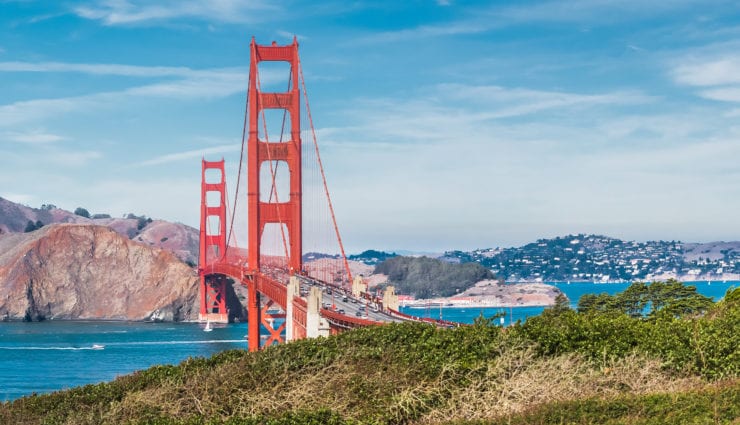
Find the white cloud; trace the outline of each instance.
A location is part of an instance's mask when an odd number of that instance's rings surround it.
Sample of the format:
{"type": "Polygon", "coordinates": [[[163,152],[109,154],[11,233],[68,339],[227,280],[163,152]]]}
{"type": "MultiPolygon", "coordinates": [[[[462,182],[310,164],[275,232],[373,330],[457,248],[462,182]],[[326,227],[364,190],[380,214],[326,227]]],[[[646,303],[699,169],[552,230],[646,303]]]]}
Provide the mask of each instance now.
{"type": "Polygon", "coordinates": [[[363,43],[390,42],[402,40],[407,41],[413,39],[420,39],[432,37],[448,36],[483,33],[502,25],[496,21],[485,18],[476,17],[438,25],[423,25],[418,27],[395,31],[378,32],[368,36],[363,37],[352,42],[363,43]]]}
{"type": "MultiPolygon", "coordinates": [[[[396,99],[373,99],[353,102],[359,107],[346,111],[352,125],[341,130],[348,139],[376,144],[385,143],[445,143],[467,137],[479,139],[485,134],[500,134],[503,119],[527,119],[538,117],[542,122],[528,122],[528,127],[542,131],[546,135],[546,124],[541,118],[547,114],[557,114],[568,117],[567,121],[577,120],[584,115],[600,110],[627,105],[640,105],[656,100],[638,92],[613,92],[590,94],[546,91],[485,85],[481,86],[454,84],[443,84],[419,91],[426,96],[400,102],[396,99]],[[497,133],[489,133],[494,125],[497,133]]],[[[567,119],[558,119],[561,123],[567,119]]],[[[563,123],[559,128],[567,127],[563,123]]]]}
{"type": "Polygon", "coordinates": [[[236,152],[240,150],[240,144],[231,144],[227,145],[224,145],[212,147],[169,154],[160,156],[135,164],[135,166],[146,166],[157,165],[202,157],[209,155],[219,154],[223,153],[236,152]]]}
{"type": "Polygon", "coordinates": [[[452,84],[444,84],[438,86],[436,91],[446,99],[453,101],[464,102],[471,105],[484,106],[484,112],[475,115],[486,119],[518,116],[551,109],[571,107],[581,107],[601,105],[618,105],[646,103],[655,99],[638,92],[616,92],[601,94],[584,94],[526,89],[527,88],[511,88],[487,85],[483,86],[452,84]]]}
{"type": "Polygon", "coordinates": [[[706,90],[699,91],[700,96],[704,97],[708,99],[723,101],[728,102],[740,102],[740,85],[736,86],[724,87],[706,90]]]}
{"type": "MultiPolygon", "coordinates": [[[[560,23],[581,24],[589,27],[606,23],[629,21],[678,11],[696,5],[701,6],[704,2],[700,0],[676,0],[669,2],[645,2],[641,0],[554,0],[519,6],[503,7],[496,4],[492,6],[468,8],[462,17],[438,25],[423,25],[412,28],[377,33],[361,38],[358,42],[387,42],[423,38],[483,33],[500,28],[529,23],[560,23]]],[[[438,4],[445,6],[449,4],[449,0],[438,0],[438,4]]]]}
{"type": "Polygon", "coordinates": [[[88,150],[89,151],[77,151],[71,150],[69,151],[55,150],[46,152],[36,157],[35,161],[56,166],[69,167],[79,167],[83,165],[88,164],[92,161],[103,158],[103,154],[101,152],[88,150]]]}
{"type": "Polygon", "coordinates": [[[695,86],[710,86],[734,84],[740,84],[740,55],[730,55],[724,57],[716,58],[694,59],[678,65],[673,71],[673,75],[676,82],[683,84],[695,86]]]}
{"type": "Polygon", "coordinates": [[[199,74],[191,77],[173,81],[158,83],[126,89],[124,93],[131,96],[159,97],[185,99],[226,97],[238,93],[245,93],[248,83],[248,74],[245,69],[243,72],[232,71],[214,72],[199,74]]]}
{"type": "MultiPolygon", "coordinates": [[[[550,234],[589,231],[606,233],[625,232],[632,237],[682,237],[661,218],[666,210],[655,206],[679,204],[686,229],[711,220],[714,213],[704,207],[722,202],[723,208],[735,208],[739,174],[734,163],[740,152],[740,130],[732,133],[729,120],[711,108],[695,107],[674,111],[666,107],[667,101],[637,92],[606,92],[589,94],[545,91],[499,86],[470,86],[454,84],[423,89],[420,96],[407,96],[407,100],[389,99],[352,100],[343,120],[348,126],[320,129],[319,138],[338,217],[348,231],[347,240],[364,240],[368,246],[438,248],[440,241],[462,241],[467,244],[520,243],[550,234]],[[419,237],[428,228],[436,229],[428,242],[419,237]],[[385,229],[377,235],[362,229],[385,229]],[[371,202],[357,202],[358,196],[371,202]]],[[[717,234],[732,221],[720,218],[711,227],[717,234]]]]}
{"type": "Polygon", "coordinates": [[[11,61],[7,62],[0,62],[0,72],[77,72],[95,75],[113,75],[133,77],[157,77],[174,76],[187,77],[214,72],[211,70],[194,70],[186,67],[138,66],[119,64],[97,64],[75,63],[51,62],[26,62],[11,61]]]}
{"type": "Polygon", "coordinates": [[[268,11],[274,14],[278,9],[271,4],[258,0],[166,0],[155,3],[139,0],[104,0],[87,5],[76,7],[73,12],[83,18],[100,21],[106,25],[121,25],[144,24],[171,20],[190,19],[231,23],[247,23],[259,20],[257,14],[268,11]]]}
{"type": "MultiPolygon", "coordinates": [[[[246,69],[232,68],[197,70],[175,67],[144,67],[121,65],[89,64],[42,63],[36,64],[28,63],[6,62],[0,64],[0,71],[24,70],[30,72],[80,72],[84,73],[149,77],[171,75],[179,78],[173,80],[132,87],[120,91],[102,92],[84,95],[53,99],[37,99],[20,101],[0,106],[0,126],[8,126],[26,122],[40,121],[47,117],[73,111],[115,107],[124,101],[143,98],[195,99],[226,97],[234,94],[246,92],[248,73],[246,69]]],[[[266,72],[261,78],[265,84],[282,77],[266,72]]]]}
{"type": "Polygon", "coordinates": [[[676,83],[702,89],[697,92],[698,96],[708,99],[726,102],[740,102],[740,56],[736,53],[738,45],[734,43],[709,46],[675,60],[671,72],[672,77],[676,83]]]}
{"type": "Polygon", "coordinates": [[[497,8],[492,10],[494,15],[510,23],[533,22],[550,22],[581,23],[591,25],[595,25],[606,22],[623,21],[673,12],[695,5],[702,6],[705,2],[701,0],[674,0],[670,2],[645,2],[641,0],[557,0],[542,2],[532,5],[497,8]]]}
{"type": "Polygon", "coordinates": [[[48,133],[42,130],[32,130],[34,131],[20,132],[8,132],[0,135],[4,140],[20,143],[33,144],[43,144],[57,142],[65,139],[65,137],[59,135],[48,133]]]}
{"type": "Polygon", "coordinates": [[[298,34],[291,32],[282,30],[278,30],[276,34],[285,39],[284,43],[288,43],[292,42],[294,36],[298,41],[305,41],[309,39],[309,37],[304,35],[298,34]]]}
{"type": "Polygon", "coordinates": [[[83,96],[54,99],[39,99],[17,102],[0,106],[0,126],[9,126],[23,122],[36,121],[40,121],[49,116],[80,109],[80,108],[93,106],[97,104],[95,95],[83,96]]]}
{"type": "Polygon", "coordinates": [[[91,161],[99,159],[103,157],[102,153],[95,151],[80,151],[76,152],[72,151],[66,152],[54,152],[50,155],[46,156],[46,161],[58,165],[72,167],[78,167],[86,164],[91,161]]]}

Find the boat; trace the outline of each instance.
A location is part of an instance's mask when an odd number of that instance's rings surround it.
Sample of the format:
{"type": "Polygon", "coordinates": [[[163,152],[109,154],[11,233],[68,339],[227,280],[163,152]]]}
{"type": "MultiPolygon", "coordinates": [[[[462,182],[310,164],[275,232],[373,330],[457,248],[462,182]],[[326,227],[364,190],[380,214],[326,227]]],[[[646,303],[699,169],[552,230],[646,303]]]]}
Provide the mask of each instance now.
{"type": "Polygon", "coordinates": [[[203,330],[205,332],[209,332],[213,330],[211,326],[210,321],[207,321],[207,322],[203,330]]]}
{"type": "Polygon", "coordinates": [[[96,350],[103,350],[105,346],[101,344],[93,344],[91,348],[91,349],[96,350]]]}

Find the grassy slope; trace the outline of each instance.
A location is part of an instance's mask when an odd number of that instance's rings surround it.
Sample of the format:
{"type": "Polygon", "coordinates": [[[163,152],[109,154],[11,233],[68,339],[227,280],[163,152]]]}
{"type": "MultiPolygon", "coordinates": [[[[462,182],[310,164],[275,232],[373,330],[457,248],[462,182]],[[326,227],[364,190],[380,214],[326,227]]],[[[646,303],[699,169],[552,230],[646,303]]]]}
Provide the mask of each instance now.
{"type": "Polygon", "coordinates": [[[551,316],[505,331],[485,323],[451,330],[438,330],[423,324],[392,325],[356,330],[333,337],[299,341],[252,354],[233,350],[207,359],[191,359],[178,366],[159,366],[110,382],[47,395],[28,397],[0,406],[0,423],[312,423],[436,423],[483,420],[493,423],[585,424],[594,423],[738,423],[740,412],[738,369],[738,307],[723,305],[702,319],[648,323],[636,320],[598,320],[570,313],[551,316]],[[613,357],[593,342],[619,348],[613,357]],[[689,339],[680,337],[687,328],[689,339]]]}

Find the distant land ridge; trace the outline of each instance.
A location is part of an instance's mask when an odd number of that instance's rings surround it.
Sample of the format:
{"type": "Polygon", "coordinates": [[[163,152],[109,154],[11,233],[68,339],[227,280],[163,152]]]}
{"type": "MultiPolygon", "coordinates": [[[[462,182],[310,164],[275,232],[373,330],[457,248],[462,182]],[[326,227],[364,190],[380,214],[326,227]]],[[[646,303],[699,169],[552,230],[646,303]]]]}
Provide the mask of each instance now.
{"type": "Polygon", "coordinates": [[[711,280],[740,280],[740,242],[685,243],[680,241],[653,241],[643,242],[627,241],[600,235],[577,234],[541,240],[516,248],[492,248],[469,251],[447,251],[441,259],[454,262],[476,262],[490,269],[493,273],[509,282],[530,281],[561,282],[570,281],[606,282],[625,281],[649,281],[673,278],[684,281],[711,280]]]}
{"type": "Polygon", "coordinates": [[[45,204],[38,208],[34,208],[12,202],[0,197],[0,236],[28,231],[28,223],[34,223],[37,229],[49,224],[62,223],[91,224],[106,226],[127,238],[153,247],[162,248],[172,251],[179,258],[193,267],[197,262],[199,246],[199,233],[197,229],[180,223],[174,223],[162,220],[154,220],[143,215],[139,216],[130,213],[121,218],[113,218],[107,214],[93,214],[86,217],[58,208],[52,204],[45,204]]]}

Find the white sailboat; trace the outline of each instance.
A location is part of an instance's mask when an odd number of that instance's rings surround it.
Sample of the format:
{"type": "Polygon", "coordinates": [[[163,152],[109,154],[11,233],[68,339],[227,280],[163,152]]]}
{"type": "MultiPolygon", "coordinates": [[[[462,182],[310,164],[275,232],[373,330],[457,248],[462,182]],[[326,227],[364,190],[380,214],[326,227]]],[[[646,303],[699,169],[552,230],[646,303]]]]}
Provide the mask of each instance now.
{"type": "Polygon", "coordinates": [[[213,330],[210,324],[210,322],[208,319],[206,325],[203,330],[205,332],[209,332],[213,330]]]}

